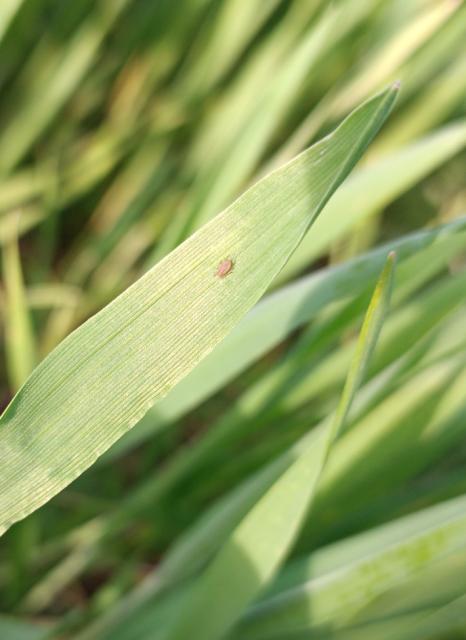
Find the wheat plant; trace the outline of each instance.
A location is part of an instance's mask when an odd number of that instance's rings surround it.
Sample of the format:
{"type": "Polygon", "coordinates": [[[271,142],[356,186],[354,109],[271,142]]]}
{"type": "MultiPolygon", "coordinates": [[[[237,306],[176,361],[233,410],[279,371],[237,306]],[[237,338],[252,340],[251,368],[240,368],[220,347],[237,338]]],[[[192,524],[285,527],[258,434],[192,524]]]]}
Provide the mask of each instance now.
{"type": "Polygon", "coordinates": [[[0,374],[0,640],[459,640],[466,637],[466,96],[466,6],[448,0],[124,0],[3,0],[0,5],[0,204],[2,367],[0,374]]]}

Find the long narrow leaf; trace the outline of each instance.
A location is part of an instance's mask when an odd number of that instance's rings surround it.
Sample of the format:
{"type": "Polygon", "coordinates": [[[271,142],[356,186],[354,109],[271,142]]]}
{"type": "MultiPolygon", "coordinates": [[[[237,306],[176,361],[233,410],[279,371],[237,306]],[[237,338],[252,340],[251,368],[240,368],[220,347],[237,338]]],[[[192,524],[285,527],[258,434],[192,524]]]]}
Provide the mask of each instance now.
{"type": "Polygon", "coordinates": [[[13,236],[3,247],[3,275],[6,293],[5,297],[4,316],[6,339],[7,365],[11,388],[15,391],[20,387],[35,365],[35,341],[26,296],[23,278],[17,237],[13,236]]]}
{"type": "Polygon", "coordinates": [[[80,474],[142,417],[154,402],[162,397],[220,342],[263,293],[273,278],[281,269],[332,193],[347,175],[387,116],[394,102],[398,88],[391,87],[360,107],[333,133],[288,164],[259,182],[215,219],[190,238],[119,297],[65,340],[33,373],[1,417],[0,446],[2,451],[0,529],[4,530],[43,504],[80,474]]]}

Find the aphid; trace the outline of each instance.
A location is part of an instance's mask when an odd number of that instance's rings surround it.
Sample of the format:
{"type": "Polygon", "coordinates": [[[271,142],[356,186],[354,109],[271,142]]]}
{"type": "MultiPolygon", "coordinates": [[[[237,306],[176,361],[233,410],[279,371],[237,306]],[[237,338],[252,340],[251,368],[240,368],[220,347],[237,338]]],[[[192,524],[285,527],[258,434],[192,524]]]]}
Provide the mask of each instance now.
{"type": "Polygon", "coordinates": [[[234,261],[230,258],[226,258],[221,261],[218,266],[215,275],[219,277],[220,278],[224,278],[232,272],[234,265],[234,261]]]}

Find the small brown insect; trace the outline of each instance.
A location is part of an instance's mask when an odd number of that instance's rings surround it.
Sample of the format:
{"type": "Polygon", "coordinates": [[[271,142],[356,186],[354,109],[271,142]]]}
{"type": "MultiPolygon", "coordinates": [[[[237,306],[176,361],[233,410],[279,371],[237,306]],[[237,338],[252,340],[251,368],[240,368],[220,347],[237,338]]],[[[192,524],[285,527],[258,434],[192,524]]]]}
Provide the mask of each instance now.
{"type": "Polygon", "coordinates": [[[215,275],[219,277],[220,278],[224,278],[232,272],[234,265],[234,261],[230,258],[226,258],[221,261],[218,266],[215,275]]]}

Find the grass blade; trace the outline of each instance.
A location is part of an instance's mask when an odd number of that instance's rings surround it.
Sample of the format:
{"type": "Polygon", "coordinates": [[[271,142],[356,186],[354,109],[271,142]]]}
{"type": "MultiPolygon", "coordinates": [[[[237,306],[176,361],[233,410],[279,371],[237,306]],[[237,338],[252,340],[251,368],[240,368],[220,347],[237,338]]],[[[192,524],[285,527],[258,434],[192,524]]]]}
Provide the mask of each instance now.
{"type": "Polygon", "coordinates": [[[191,237],[125,292],[66,339],[33,373],[1,417],[0,446],[4,452],[1,481],[0,529],[4,530],[42,505],[86,469],[126,431],[137,423],[154,402],[165,395],[218,344],[260,297],[287,260],[330,196],[346,176],[386,118],[394,102],[398,87],[391,87],[355,110],[333,133],[288,164],[259,182],[209,224],[191,237]],[[225,278],[218,277],[218,265],[228,259],[232,273],[225,278]]]}
{"type": "Polygon", "coordinates": [[[8,371],[11,389],[15,391],[21,386],[35,365],[36,352],[34,335],[26,297],[23,279],[17,238],[13,237],[3,246],[3,273],[5,289],[5,302],[4,306],[5,338],[8,371]]]}

